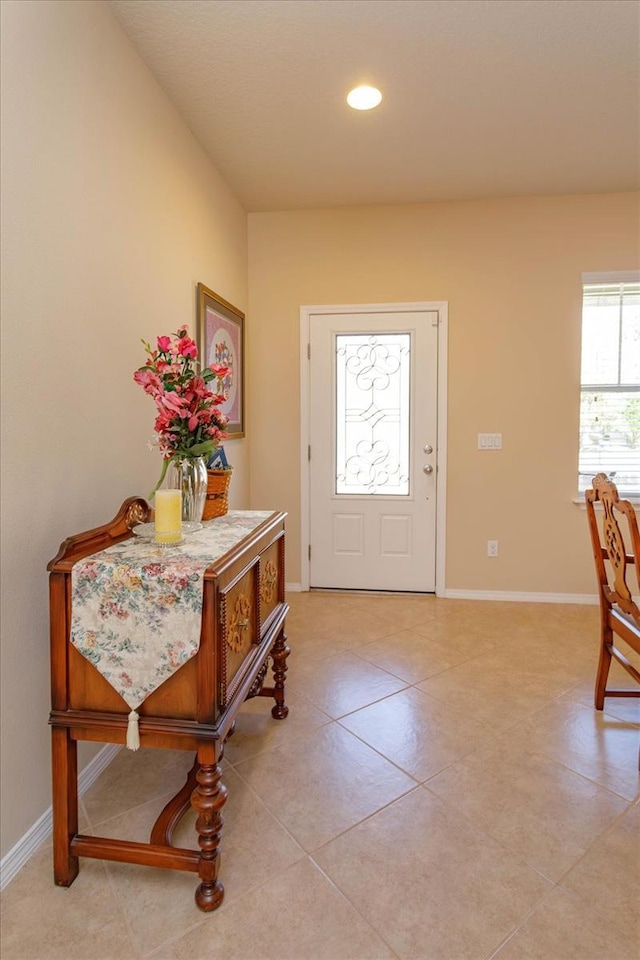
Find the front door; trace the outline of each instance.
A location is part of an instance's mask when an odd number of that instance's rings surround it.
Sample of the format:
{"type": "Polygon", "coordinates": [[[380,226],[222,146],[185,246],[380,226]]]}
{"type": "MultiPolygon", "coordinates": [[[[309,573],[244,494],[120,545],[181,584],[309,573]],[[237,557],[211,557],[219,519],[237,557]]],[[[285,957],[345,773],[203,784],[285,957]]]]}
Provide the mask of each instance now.
{"type": "Polygon", "coordinates": [[[435,310],[310,315],[310,587],[372,590],[427,592],[435,591],[436,551],[436,486],[439,313],[435,310]]]}

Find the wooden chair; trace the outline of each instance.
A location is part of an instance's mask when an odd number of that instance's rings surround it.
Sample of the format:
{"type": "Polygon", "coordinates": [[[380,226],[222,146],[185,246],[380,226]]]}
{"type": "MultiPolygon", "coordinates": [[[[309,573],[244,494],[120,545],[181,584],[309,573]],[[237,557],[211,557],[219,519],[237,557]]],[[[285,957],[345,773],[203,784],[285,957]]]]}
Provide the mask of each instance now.
{"type": "Polygon", "coordinates": [[[627,567],[634,566],[636,578],[635,590],[637,598],[640,581],[640,535],[634,506],[628,500],[620,500],[616,486],[605,474],[601,473],[592,480],[592,488],[584,493],[598,581],[601,618],[601,641],[599,662],[596,679],[594,699],[596,709],[603,710],[605,697],[640,697],[640,690],[613,690],[606,687],[612,656],[640,685],[640,672],[615,645],[614,636],[619,638],[640,655],[640,609],[627,582],[627,567]],[[602,524],[598,523],[594,506],[599,501],[603,507],[602,524]]]}

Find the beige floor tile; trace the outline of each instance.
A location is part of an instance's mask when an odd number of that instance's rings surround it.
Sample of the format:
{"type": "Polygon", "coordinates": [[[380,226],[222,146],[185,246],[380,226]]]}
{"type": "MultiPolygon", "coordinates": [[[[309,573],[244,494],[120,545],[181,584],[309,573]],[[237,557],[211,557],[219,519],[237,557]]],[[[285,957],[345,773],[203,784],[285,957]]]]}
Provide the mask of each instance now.
{"type": "Polygon", "coordinates": [[[351,654],[340,654],[316,663],[301,665],[296,680],[296,691],[325,713],[335,719],[361,708],[400,690],[406,686],[406,682],[351,654]]]}
{"type": "MultiPolygon", "coordinates": [[[[611,717],[626,722],[640,724],[640,696],[617,698],[609,697],[605,698],[606,713],[611,717]]],[[[592,658],[593,669],[590,677],[584,680],[562,695],[593,707],[594,703],[594,692],[597,664],[597,647],[592,658]]],[[[609,673],[608,686],[613,689],[638,691],[638,686],[624,669],[617,662],[613,661],[609,673]]]]}
{"type": "Polygon", "coordinates": [[[363,596],[359,597],[354,609],[364,609],[385,620],[392,624],[395,632],[429,622],[436,617],[436,598],[431,595],[410,595],[406,596],[390,595],[382,595],[380,596],[363,596]]]}
{"type": "Polygon", "coordinates": [[[591,650],[584,646],[576,646],[546,634],[526,637],[512,635],[509,643],[497,644],[497,649],[485,658],[487,663],[495,664],[497,669],[508,669],[516,663],[518,671],[548,679],[555,686],[559,681],[565,690],[595,676],[595,664],[591,650]]]}
{"type": "MultiPolygon", "coordinates": [[[[145,956],[171,937],[183,934],[200,921],[202,913],[196,905],[194,897],[199,880],[195,873],[112,862],[106,867],[111,883],[117,894],[120,912],[125,919],[138,953],[145,956]]],[[[113,957],[107,960],[127,960],[113,957]]]]}
{"type": "Polygon", "coordinates": [[[502,627],[498,628],[487,617],[472,617],[467,614],[458,613],[437,618],[430,621],[415,625],[413,629],[420,634],[435,642],[452,647],[459,652],[469,654],[466,658],[491,651],[495,648],[496,644],[501,642],[501,634],[506,628],[502,627]]]}
{"type": "Polygon", "coordinates": [[[291,649],[291,653],[288,659],[289,678],[295,681],[297,667],[302,663],[326,659],[337,654],[348,652],[360,646],[360,641],[340,634],[338,628],[328,629],[321,633],[317,633],[302,626],[298,626],[287,630],[288,643],[291,649]]]}
{"type": "Polygon", "coordinates": [[[514,626],[530,626],[542,633],[559,628],[563,633],[574,632],[582,636],[587,632],[598,628],[599,618],[599,609],[597,604],[545,604],[495,601],[478,604],[479,610],[490,616],[492,621],[497,624],[501,622],[514,626]]]}
{"type": "Polygon", "coordinates": [[[466,617],[473,621],[477,620],[490,615],[490,604],[486,602],[481,602],[474,600],[450,599],[434,597],[433,609],[436,617],[447,617],[451,616],[466,617]]]}
{"type": "Polygon", "coordinates": [[[639,953],[638,942],[621,932],[616,923],[609,923],[574,896],[560,888],[556,888],[541,902],[531,917],[521,926],[510,940],[494,956],[491,960],[637,960],[639,953]]]}
{"type": "Polygon", "coordinates": [[[510,743],[508,733],[487,747],[460,761],[427,782],[427,787],[447,803],[457,808],[475,824],[550,879],[556,881],[577,862],[593,841],[599,837],[627,807],[626,801],[556,762],[538,754],[522,753],[520,741],[510,743]]]}
{"type": "MultiPolygon", "coordinates": [[[[225,887],[227,901],[242,896],[246,891],[259,885],[304,857],[304,851],[262,802],[232,768],[224,773],[223,781],[228,790],[228,798],[222,812],[224,823],[221,842],[221,867],[220,878],[225,887]]],[[[195,824],[195,813],[188,813],[184,818],[175,834],[175,844],[190,846],[196,835],[195,824]]]]}
{"type": "MultiPolygon", "coordinates": [[[[380,640],[357,647],[352,653],[391,673],[410,684],[414,684],[479,655],[482,651],[469,642],[467,649],[463,650],[452,644],[430,640],[427,636],[412,630],[406,630],[380,640]]],[[[485,643],[484,652],[493,648],[492,644],[485,643]]]]}
{"type": "Polygon", "coordinates": [[[562,881],[562,886],[578,896],[590,911],[598,912],[611,924],[637,941],[640,954],[640,805],[632,807],[601,837],[592,844],[585,855],[562,881]]]}
{"type": "Polygon", "coordinates": [[[607,716],[626,723],[631,723],[636,725],[640,724],[640,700],[636,698],[609,698],[605,699],[606,709],[607,716]]]}
{"type": "Polygon", "coordinates": [[[233,764],[263,751],[286,744],[297,737],[330,722],[331,718],[307,701],[287,691],[286,702],[289,708],[289,715],[284,720],[276,720],[270,715],[273,704],[272,699],[259,697],[246,702],[237,715],[235,731],[225,744],[224,757],[228,763],[233,764]]]}
{"type": "Polygon", "coordinates": [[[547,881],[426,791],[419,788],[314,853],[314,859],[369,922],[387,940],[399,957],[428,960],[485,960],[551,886],[547,881]]]}
{"type": "Polygon", "coordinates": [[[636,798],[640,790],[640,777],[638,769],[638,750],[640,746],[640,726],[623,723],[604,712],[566,698],[559,698],[508,730],[508,737],[512,744],[519,743],[523,752],[536,752],[551,758],[629,800],[636,798]]]}
{"type": "Polygon", "coordinates": [[[419,683],[419,689],[452,706],[466,711],[480,722],[491,725],[498,731],[509,727],[533,713],[571,687],[572,683],[564,679],[556,680],[520,669],[519,660],[514,657],[506,661],[496,660],[491,653],[464,663],[419,683]]]}
{"type": "Polygon", "coordinates": [[[311,593],[303,596],[315,598],[310,602],[297,604],[287,618],[287,631],[293,652],[309,660],[324,659],[337,653],[348,651],[375,639],[396,633],[416,622],[426,622],[435,615],[431,610],[433,597],[402,597],[385,595],[377,596],[356,594],[346,599],[344,594],[319,594],[311,593]]]}
{"type": "Polygon", "coordinates": [[[192,752],[154,749],[131,751],[123,748],[91,787],[84,794],[82,799],[89,819],[93,826],[151,799],[163,795],[169,790],[178,791],[183,784],[193,763],[194,756],[192,752]]]}
{"type": "Polygon", "coordinates": [[[320,640],[341,650],[345,650],[395,632],[393,623],[370,610],[354,607],[353,602],[337,606],[331,598],[325,608],[317,604],[314,608],[293,610],[287,617],[287,633],[293,645],[303,640],[320,640]]]}
{"type": "MultiPolygon", "coordinates": [[[[228,799],[222,810],[224,823],[221,841],[221,865],[219,877],[225,888],[225,900],[235,900],[304,857],[304,852],[232,769],[227,769],[223,781],[228,790],[228,799]]],[[[127,919],[140,951],[149,951],[197,923],[202,915],[194,903],[194,893],[199,882],[196,874],[109,863],[107,868],[115,887],[121,908],[127,919]]],[[[129,839],[140,842],[148,841],[150,828],[163,805],[172,795],[168,795],[160,801],[143,805],[105,824],[103,835],[129,839]]],[[[188,811],[174,834],[174,846],[197,849],[194,813],[188,811]]]]}
{"type": "Polygon", "coordinates": [[[331,724],[291,743],[238,764],[234,768],[253,789],[282,824],[307,851],[313,850],[416,786],[414,781],[347,731],[336,724],[331,724]]]}
{"type": "Polygon", "coordinates": [[[288,592],[286,598],[292,611],[318,611],[346,609],[351,608],[357,595],[351,591],[327,590],[313,590],[306,592],[288,592]]]}
{"type": "MultiPolygon", "coordinates": [[[[640,725],[640,698],[610,698],[605,698],[604,712],[612,719],[624,724],[640,725]]],[[[578,685],[566,693],[567,697],[578,701],[594,709],[593,682],[590,682],[578,685]]],[[[626,689],[621,683],[619,689],[626,689]]]]}
{"type": "Polygon", "coordinates": [[[409,688],[343,718],[339,723],[419,781],[426,780],[494,737],[492,728],[478,722],[468,713],[438,701],[416,688],[409,688]]]}
{"type": "MultiPolygon", "coordinates": [[[[195,905],[196,874],[81,859],[80,875],[68,891],[53,885],[50,848],[41,848],[2,894],[2,960],[149,960],[152,949],[156,960],[277,960],[350,960],[397,957],[430,960],[640,960],[636,922],[640,888],[638,772],[635,722],[640,724],[640,699],[607,699],[604,714],[592,708],[599,635],[597,606],[445,600],[431,596],[317,592],[289,594],[288,719],[274,722],[266,697],[245,704],[222,762],[229,798],[223,812],[220,876],[227,892],[221,909],[205,916],[195,905]]],[[[144,840],[164,801],[183,785],[193,755],[176,751],[121,751],[80,802],[81,831],[144,840]]],[[[196,848],[193,815],[189,812],[175,833],[175,843],[196,848]]],[[[611,682],[632,689],[633,681],[614,663],[611,682]]]]}
{"type": "Polygon", "coordinates": [[[395,955],[326,877],[307,858],[234,904],[224,904],[185,936],[166,945],[156,952],[150,960],[276,960],[394,960],[395,955]]]}
{"type": "Polygon", "coordinates": [[[51,848],[47,845],[37,851],[2,893],[1,952],[2,960],[107,960],[138,960],[141,956],[131,937],[124,915],[120,909],[102,862],[82,858],[79,875],[68,889],[54,885],[51,848]]]}

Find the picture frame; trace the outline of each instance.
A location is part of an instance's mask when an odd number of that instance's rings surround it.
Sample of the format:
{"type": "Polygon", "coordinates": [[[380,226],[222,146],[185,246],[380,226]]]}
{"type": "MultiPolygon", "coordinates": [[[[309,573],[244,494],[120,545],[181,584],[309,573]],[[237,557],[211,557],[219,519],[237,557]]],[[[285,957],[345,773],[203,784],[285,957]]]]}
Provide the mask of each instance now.
{"type": "Polygon", "coordinates": [[[232,367],[233,373],[228,386],[228,399],[222,404],[220,410],[228,417],[227,434],[229,439],[237,439],[245,436],[244,349],[244,313],[235,307],[201,283],[197,283],[197,340],[198,352],[203,368],[215,362],[222,363],[232,367]]]}

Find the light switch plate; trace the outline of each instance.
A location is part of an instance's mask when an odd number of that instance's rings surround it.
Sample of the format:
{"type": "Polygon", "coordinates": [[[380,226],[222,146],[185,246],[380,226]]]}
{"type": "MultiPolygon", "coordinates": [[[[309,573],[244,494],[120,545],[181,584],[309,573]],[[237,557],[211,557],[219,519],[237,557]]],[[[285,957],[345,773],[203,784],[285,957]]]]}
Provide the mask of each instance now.
{"type": "Polygon", "coordinates": [[[502,433],[478,433],[478,449],[485,451],[491,450],[493,451],[502,449],[502,433]]]}

